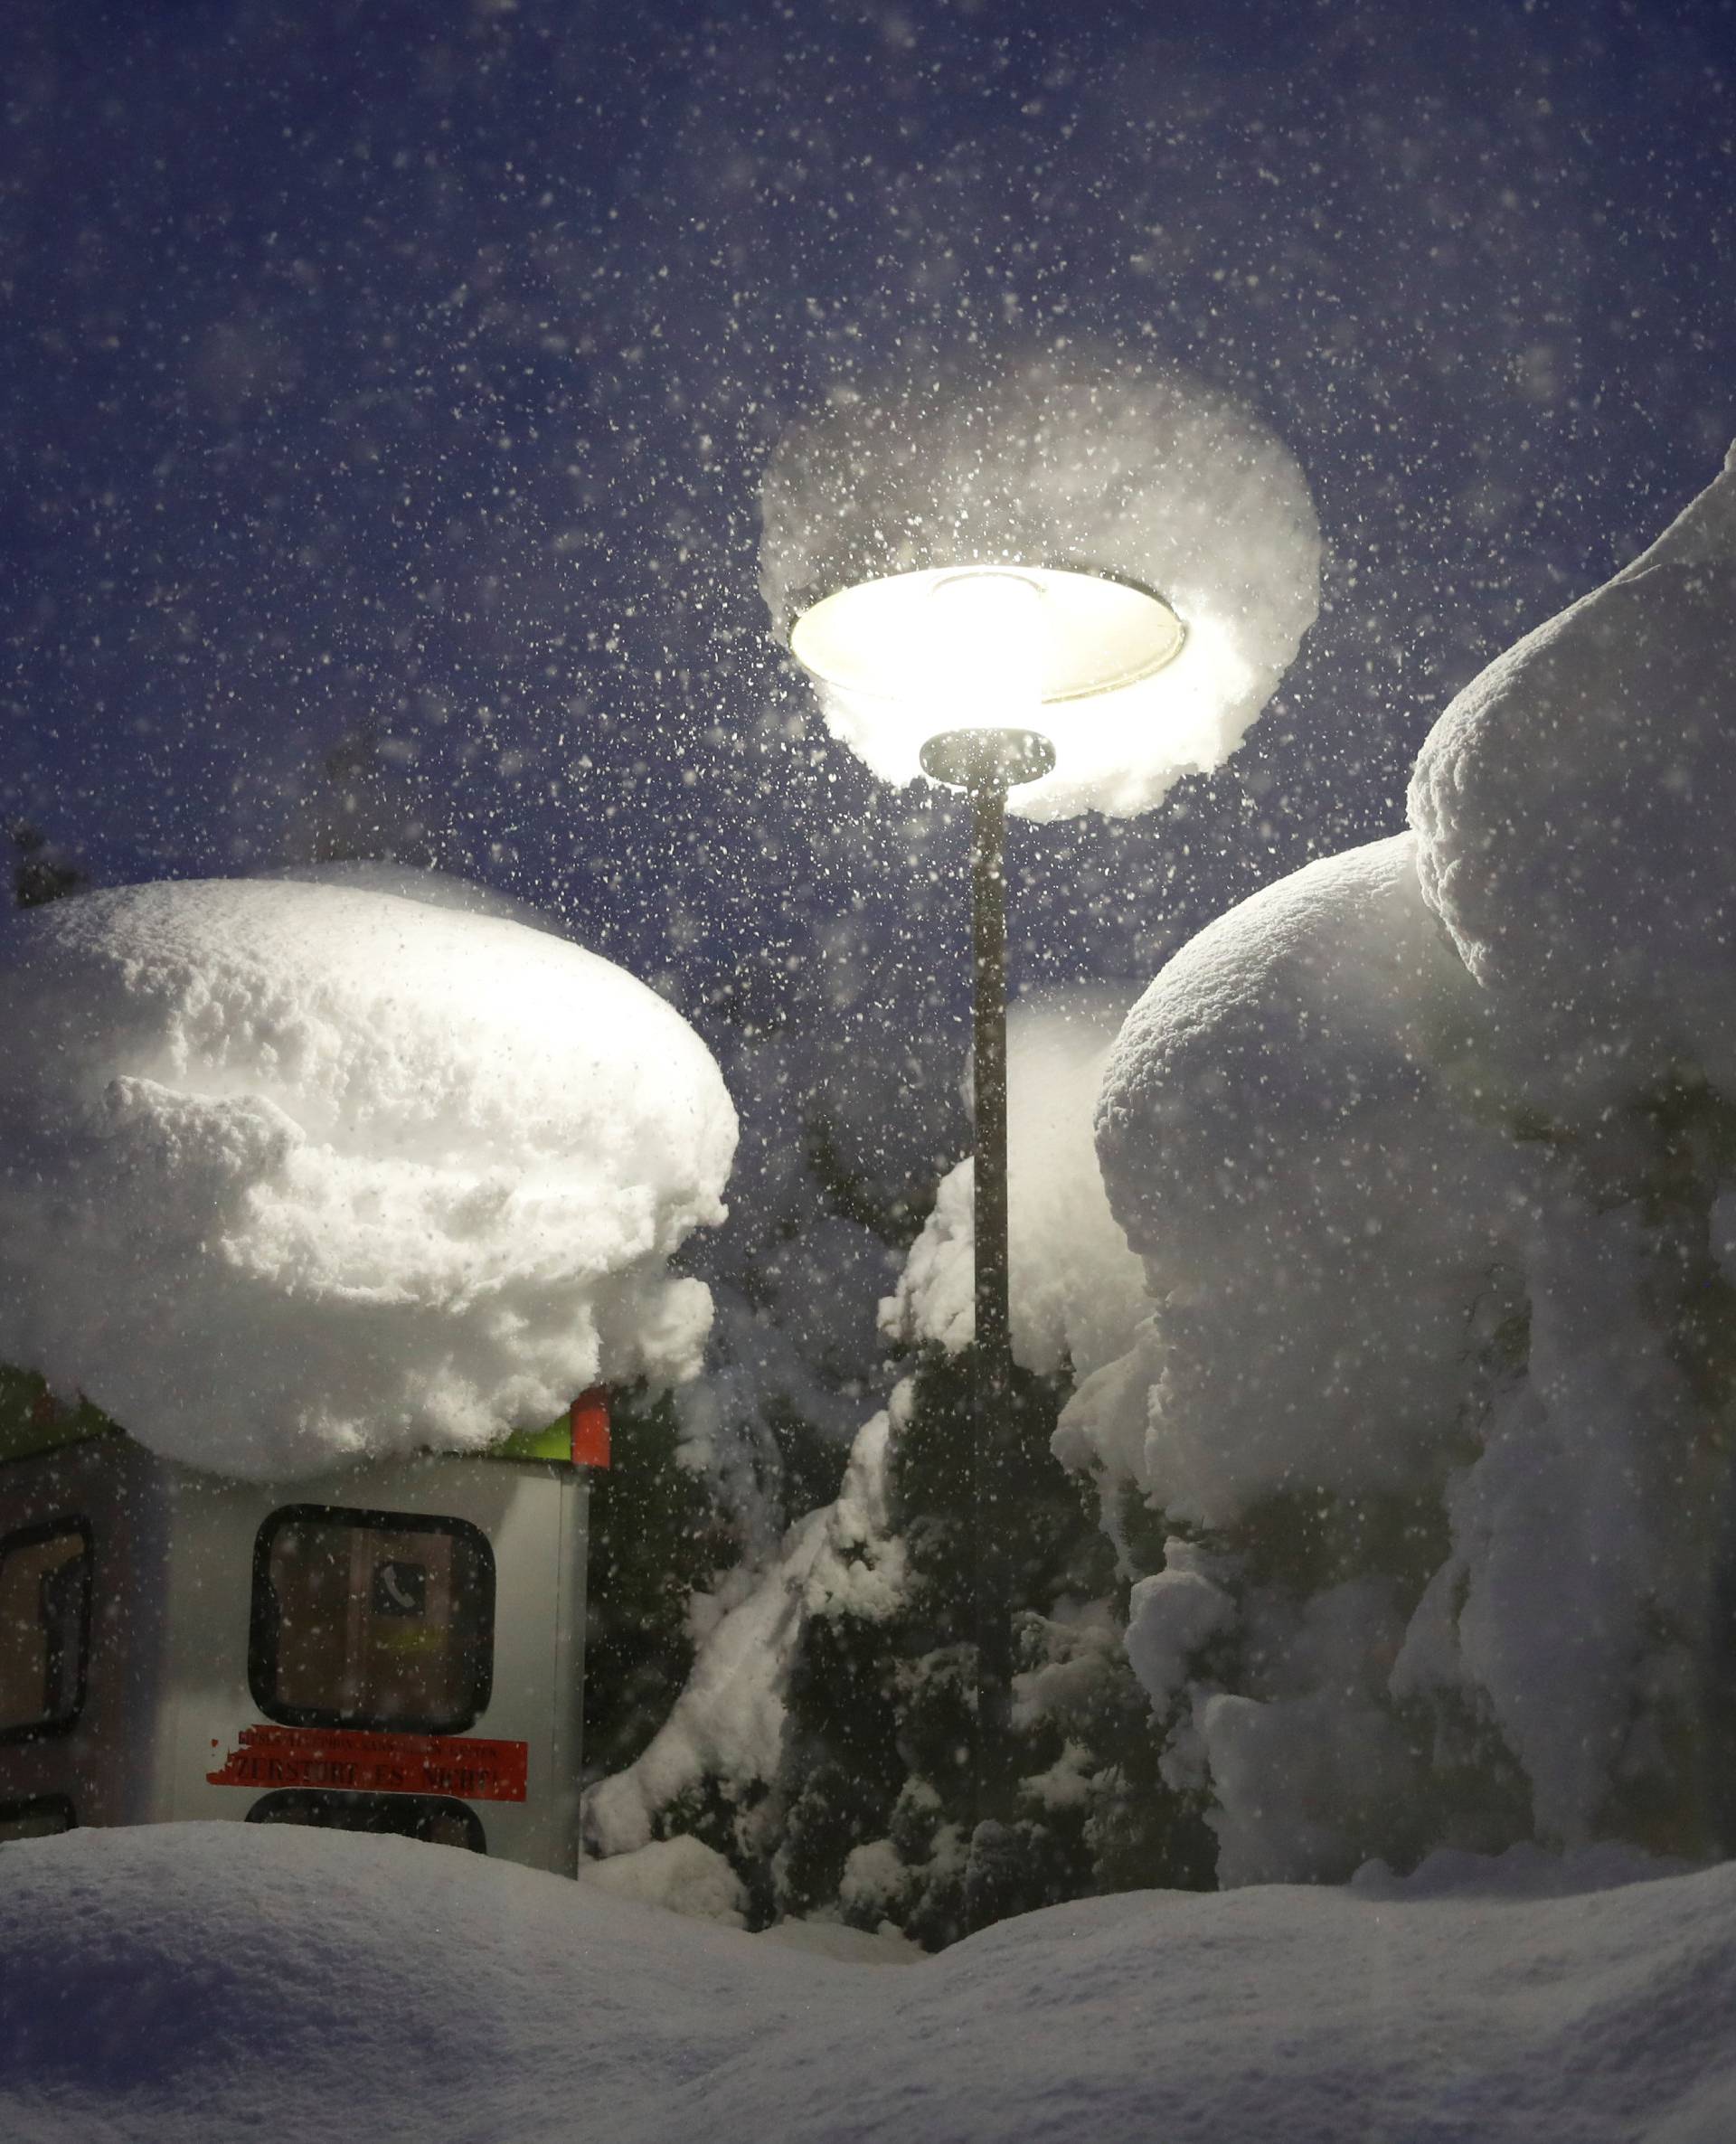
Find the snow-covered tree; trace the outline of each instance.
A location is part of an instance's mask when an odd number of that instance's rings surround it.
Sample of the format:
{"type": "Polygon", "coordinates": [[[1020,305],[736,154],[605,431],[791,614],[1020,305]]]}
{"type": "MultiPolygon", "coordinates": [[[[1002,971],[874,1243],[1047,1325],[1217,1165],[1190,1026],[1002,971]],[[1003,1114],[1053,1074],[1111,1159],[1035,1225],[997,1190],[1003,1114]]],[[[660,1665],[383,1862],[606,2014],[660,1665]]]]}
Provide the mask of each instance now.
{"type": "Polygon", "coordinates": [[[1109,1218],[1090,1157],[1089,1101],[1118,998],[1075,993],[1014,1011],[1012,1046],[1014,1319],[1022,1368],[1004,1426],[1014,1459],[995,1521],[1008,1546],[1017,1672],[1008,1747],[981,1761],[976,1724],[974,1545],[982,1517],[971,1497],[970,1166],[951,1172],[880,1317],[907,1370],[889,1404],[858,1433],[837,1498],[798,1521],[757,1574],[733,1573],[685,1690],[640,1761],[592,1791],[589,1815],[593,1848],[616,1858],[693,1837],[732,1864],[751,1916],[843,1918],[869,1928],[888,1922],[938,1946],[975,1920],[1132,1883],[1208,1881],[1210,1841],[1189,1799],[1164,1786],[1147,1705],[1121,1647],[1130,1568],[1103,1530],[1094,1492],[1057,1463],[1049,1448],[1076,1359],[1088,1366],[1121,1343],[1137,1307],[1137,1269],[1109,1218]],[[967,1866],[982,1891],[966,1905],[967,1866]]]}

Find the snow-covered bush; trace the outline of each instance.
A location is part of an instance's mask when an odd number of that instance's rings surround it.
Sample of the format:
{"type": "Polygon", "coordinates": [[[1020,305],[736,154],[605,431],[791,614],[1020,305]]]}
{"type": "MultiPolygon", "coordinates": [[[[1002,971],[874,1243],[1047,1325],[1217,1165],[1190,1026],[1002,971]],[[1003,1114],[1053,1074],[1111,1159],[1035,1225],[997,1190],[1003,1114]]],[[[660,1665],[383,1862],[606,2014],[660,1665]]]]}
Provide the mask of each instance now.
{"type": "Polygon", "coordinates": [[[618,1897],[627,1898],[699,1919],[739,1928],[744,1924],[745,1892],[725,1857],[690,1835],[650,1843],[636,1850],[605,1861],[590,1861],[582,1871],[586,1880],[618,1897]]]}
{"type": "Polygon", "coordinates": [[[971,1431],[969,1358],[928,1346],[886,1410],[860,1432],[840,1496],[792,1527],[780,1556],[755,1580],[738,1582],[666,1724],[637,1762],[593,1789],[587,1799],[587,1842],[606,1867],[660,1839],[695,1837],[726,1856],[745,1884],[756,1922],[787,1916],[839,1918],[870,1931],[889,1922],[934,1948],[965,1932],[967,1851],[978,1817],[994,1814],[993,1912],[1003,1914],[1127,1884],[1206,1881],[1210,1845],[1191,1799],[1165,1785],[1146,1701],[1121,1648],[1126,1601],[1091,1495],[1049,1456],[1058,1384],[1021,1374],[1008,1416],[1015,1454],[997,1518],[1008,1543],[1018,1655],[1004,1807],[985,1812],[974,1802],[975,1616],[968,1457],[971,1431]]]}
{"type": "Polygon", "coordinates": [[[712,1447],[684,1433],[683,1394],[638,1387],[611,1396],[611,1466],[591,1476],[588,1504],[582,1747],[586,1779],[598,1779],[630,1766],[658,1731],[693,1667],[696,1642],[715,1618],[717,1596],[740,1582],[740,1566],[756,1544],[743,1537],[740,1509],[727,1499],[712,1447]]]}
{"type": "MultiPolygon", "coordinates": [[[[587,1807],[590,1848],[604,1856],[634,1856],[650,1840],[695,1836],[727,1855],[748,1887],[755,1917],[840,1915],[866,1929],[891,1922],[933,1946],[963,1932],[967,1845],[971,1834],[975,1631],[969,1485],[972,1250],[969,1162],[950,1172],[881,1318],[889,1339],[915,1355],[910,1373],[857,1436],[840,1493],[792,1527],[777,1554],[727,1573],[706,1601],[693,1668],[670,1717],[637,1761],[592,1790],[587,1807]]],[[[1089,1488],[1057,1466],[1047,1450],[1075,1360],[1087,1367],[1126,1346],[1142,1304],[1139,1266],[1108,1212],[1090,1146],[1091,1101],[1125,993],[1071,991],[1015,1006],[1009,1048],[1014,1337],[1023,1373],[1014,1403],[1015,1481],[1000,1517],[1011,1545],[1019,1667],[1012,1724],[1012,1801],[1003,1812],[995,1904],[1009,1912],[1127,1883],[1204,1880],[1209,1836],[1157,1775],[1158,1745],[1121,1645],[1127,1595],[1089,1488]]]]}
{"type": "Polygon", "coordinates": [[[1601,1836],[1703,1853],[1731,1836],[1730,1471],[1736,1431],[1736,1297],[1724,1227],[1736,1176],[1736,905],[1725,820],[1735,792],[1736,468],[1729,468],[1641,561],[1496,662],[1448,708],[1423,750],[1411,795],[1415,833],[1311,867],[1222,918],[1165,969],[1123,1027],[1099,1100],[1099,1147],[1112,1207],[1144,1261],[1154,1308],[1132,1348],[1086,1383],[1063,1418],[1057,1451],[1096,1474],[1133,1570],[1128,1649],[1165,1734],[1164,1777],[1206,1806],[1222,1882],[1344,1876],[1371,1853],[1403,1863],[1435,1845],[1581,1844],[1601,1836]]]}
{"type": "Polygon", "coordinates": [[[1136,1371],[1125,1357],[1071,1409],[1065,1457],[1095,1448],[1175,1516],[1210,1523],[1241,1508],[1251,1492],[1288,1482],[1353,1493],[1409,1486],[1456,1430],[1458,1365],[1480,1306],[1500,1293],[1512,1234],[1523,1223],[1528,1184],[1523,1153],[1494,1109],[1485,1120],[1454,1086],[1477,1089],[1489,1052],[1472,985],[1420,897],[1409,835],[1316,864],[1257,895],[1209,928],[1171,962],[1129,1015],[1110,1057],[1098,1111],[1099,1150],[1112,1204],[1162,1314],[1140,1336],[1136,1371]],[[1162,1388],[1162,1428],[1147,1419],[1146,1393],[1162,1388]]]}
{"type": "Polygon", "coordinates": [[[516,922],[352,885],[256,880],[156,883],[88,893],[10,917],[0,929],[0,1031],[23,1040],[0,1060],[0,1355],[90,1398],[157,1451],[238,1475],[282,1476],[343,1458],[420,1447],[466,1449],[552,1415],[588,1384],[691,1376],[711,1318],[707,1289],[668,1272],[667,1259],[695,1228],[720,1222],[737,1124],[715,1063],[687,1025],[644,985],[573,944],[516,922]]]}

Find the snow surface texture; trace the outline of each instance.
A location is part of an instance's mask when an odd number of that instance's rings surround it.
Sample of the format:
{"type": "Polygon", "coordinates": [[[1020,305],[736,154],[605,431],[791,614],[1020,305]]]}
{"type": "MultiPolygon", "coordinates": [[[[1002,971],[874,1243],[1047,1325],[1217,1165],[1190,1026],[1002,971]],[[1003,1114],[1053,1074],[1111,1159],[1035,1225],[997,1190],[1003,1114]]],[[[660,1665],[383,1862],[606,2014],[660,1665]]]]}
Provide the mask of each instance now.
{"type": "MultiPolygon", "coordinates": [[[[1009,1291],[1014,1353],[1024,1367],[1050,1374],[1070,1362],[1080,1377],[1123,1354],[1146,1308],[1140,1263],[1110,1214],[1092,1146],[1093,1111],[1105,1059],[1126,1007],[1126,992],[1074,989],[1035,996],[1008,1008],[1009,1291]]],[[[968,1345],[974,1334],[974,1171],[967,1158],[943,1178],[933,1212],[910,1254],[895,1293],[882,1305],[882,1330],[894,1340],[936,1342],[954,1353],[968,1345]]]]}
{"type": "Polygon", "coordinates": [[[514,922],[349,885],[254,880],[152,884],[86,894],[9,919],[0,935],[0,1031],[32,1041],[0,1065],[0,1358],[39,1369],[55,1389],[83,1392],[158,1452],[234,1475],[283,1478],[345,1458],[421,1447],[467,1449],[551,1417],[591,1382],[691,1376],[711,1318],[706,1289],[666,1273],[666,1258],[695,1227],[722,1221],[735,1116],[710,1053],[675,1012],[630,976],[573,945],[514,922]]]}
{"type": "Polygon", "coordinates": [[[1222,1883],[1344,1877],[1376,1840],[1411,1856],[1435,1839],[1665,1837],[1702,1853],[1728,1833],[1729,1698],[1716,1603],[1731,1591],[1727,1442],[1736,1394],[1729,1357],[1736,1138],[1736,911],[1726,819],[1736,780],[1728,704],[1736,585],[1736,477],[1729,469],[1641,562],[1505,656],[1451,705],[1424,748],[1411,797],[1418,831],[1310,867],[1222,918],[1172,962],[1127,1018],[1099,1098],[1099,1144],[1113,1209],[1145,1262],[1154,1308],[1132,1348],[1086,1383],[1063,1416],[1057,1452],[1141,1495],[1179,1529],[1132,1594],[1127,1648],[1165,1734],[1165,1777],[1206,1796],[1222,1883]]]}
{"type": "MultiPolygon", "coordinates": [[[[779,634],[817,597],[871,578],[971,561],[1015,561],[1093,569],[1162,592],[1188,634],[1178,657],[1137,686],[1052,709],[1043,725],[1058,750],[1054,771],[1011,792],[1010,810],[1045,822],[1092,809],[1120,817],[1152,809],[1180,775],[1217,767],[1238,745],[1294,656],[1317,609],[1319,540],[1307,486],[1288,451],[1248,412],[1186,373],[1129,366],[1125,354],[1079,351],[1033,357],[983,378],[953,378],[868,398],[840,389],[830,411],[782,440],[762,480],[761,585],[779,634]]],[[[820,694],[829,729],[886,781],[918,779],[920,745],[958,715],[925,699],[875,698],[825,688],[820,694]]]]}
{"type": "Polygon", "coordinates": [[[1217,1897],[1144,1892],[1024,1916],[902,1970],[873,1969],[805,1945],[695,1923],[583,1884],[404,1840],[215,1824],[85,1832],[8,1847],[0,1918],[0,2130],[17,2144],[226,2144],[261,2127],[288,2144],[354,2133],[383,2143],[542,2144],[581,2134],[640,2144],[699,2133],[719,2144],[929,2139],[958,2144],[1139,2144],[1159,2138],[1356,2144],[1364,2139],[1476,2139],[1476,2144],[1725,2144],[1736,2123],[1736,1866],[1640,1881],[1633,1860],[1439,1857],[1405,1883],[1373,1867],[1350,1890],[1271,1888],[1217,1897]]]}
{"type": "Polygon", "coordinates": [[[1736,999],[1731,951],[1736,941],[1736,847],[1730,832],[1736,791],[1736,448],[1720,477],[1624,572],[1533,632],[1482,673],[1448,707],[1420,754],[1410,794],[1422,888],[1480,983],[1532,1032],[1557,1085],[1591,1109],[1680,1067],[1736,1094],[1736,999]]]}
{"type": "Polygon", "coordinates": [[[587,1861],[581,1872],[584,1880],[619,1898],[631,1899],[694,1918],[739,1928],[745,1925],[747,1900],[746,1890],[725,1858],[696,1837],[685,1836],[651,1842],[607,1861],[587,1861]]]}

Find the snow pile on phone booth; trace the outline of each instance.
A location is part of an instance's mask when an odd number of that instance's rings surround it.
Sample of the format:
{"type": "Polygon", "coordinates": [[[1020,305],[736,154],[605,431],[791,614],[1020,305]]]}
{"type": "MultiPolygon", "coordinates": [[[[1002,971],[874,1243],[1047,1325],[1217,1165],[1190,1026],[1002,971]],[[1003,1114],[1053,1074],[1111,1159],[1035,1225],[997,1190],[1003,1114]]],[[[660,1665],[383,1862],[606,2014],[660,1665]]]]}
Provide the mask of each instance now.
{"type": "Polygon", "coordinates": [[[1491,665],[1447,710],[1421,752],[1410,797],[1414,832],[1313,865],[1222,917],[1167,966],[1130,1015],[1109,1061],[1097,1136],[1111,1206],[1144,1261],[1154,1309],[1131,1349],[1085,1384],[1061,1421],[1060,1455],[1141,1494],[1168,1524],[1168,1549],[1133,1587],[1127,1650],[1154,1705],[1169,1783],[1205,1797],[1222,1882],[1344,1876],[1367,1853],[1412,1857],[1433,1841],[1641,1837],[1702,1853],[1731,1837],[1732,1518],[1726,1450],[1736,1380],[1728,1338],[1736,1284],[1736,854],[1727,826],[1736,786],[1736,457],[1641,560],[1491,665]]]}
{"type": "Polygon", "coordinates": [[[90,893],[9,919],[0,946],[0,1358],[39,1370],[57,1392],[80,1391],[161,1453],[237,1475],[286,1475],[351,1456],[420,1447],[467,1449],[551,1417],[591,1382],[691,1375],[711,1318],[708,1291],[666,1271],[667,1258],[695,1227],[721,1221],[736,1117],[711,1054],[676,1013],[629,975],[571,943],[514,921],[350,885],[253,880],[156,883],[90,893]]]}
{"type": "Polygon", "coordinates": [[[562,1879],[405,1840],[215,1823],[81,1833],[7,1847],[0,1919],[0,2132],[41,2144],[124,2136],[135,2144],[224,2144],[264,2127],[283,2144],[354,2134],[388,2144],[444,2137],[549,2144],[581,2134],[640,2144],[699,2133],[716,2144],[945,2138],[952,2144],[1147,2144],[1152,2138],[1283,2139],[1288,2144],[1452,2136],[1493,2144],[1724,2139],[1736,2122],[1736,1866],[1644,1880],[1637,1860],[1443,1857],[1402,1884],[1371,1867],[1350,1888],[1268,1888],[1214,1897],[1150,1892],[1082,1902],[1007,1922],[933,1959],[888,1968],[695,1922],[562,1879]]]}

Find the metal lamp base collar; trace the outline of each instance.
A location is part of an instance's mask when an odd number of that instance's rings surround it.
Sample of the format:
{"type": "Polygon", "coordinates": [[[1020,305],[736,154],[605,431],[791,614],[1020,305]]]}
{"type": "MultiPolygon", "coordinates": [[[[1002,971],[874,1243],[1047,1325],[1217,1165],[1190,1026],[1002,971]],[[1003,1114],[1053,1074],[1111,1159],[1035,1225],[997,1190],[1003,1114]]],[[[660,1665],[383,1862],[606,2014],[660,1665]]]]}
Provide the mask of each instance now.
{"type": "Polygon", "coordinates": [[[932,779],[950,787],[970,790],[1012,788],[1036,780],[1052,771],[1057,758],[1051,740],[1035,730],[963,728],[937,733],[923,743],[919,759],[923,772],[932,779]]]}

